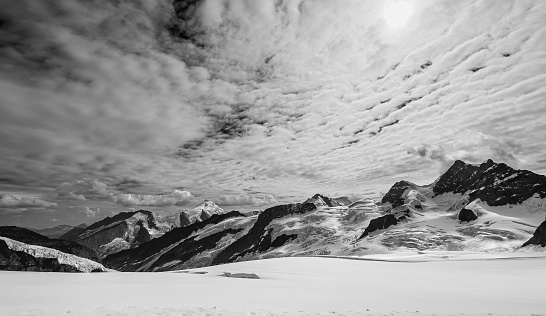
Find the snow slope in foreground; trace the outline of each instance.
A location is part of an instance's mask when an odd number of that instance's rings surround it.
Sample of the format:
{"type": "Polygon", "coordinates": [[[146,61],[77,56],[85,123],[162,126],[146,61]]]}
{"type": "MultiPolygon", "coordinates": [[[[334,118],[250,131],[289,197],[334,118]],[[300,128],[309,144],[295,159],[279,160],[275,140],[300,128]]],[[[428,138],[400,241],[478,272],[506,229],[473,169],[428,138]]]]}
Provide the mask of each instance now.
{"type": "Polygon", "coordinates": [[[526,315],[546,313],[546,301],[543,296],[546,291],[546,253],[532,253],[488,254],[447,252],[415,252],[395,255],[364,257],[356,257],[351,260],[341,258],[297,257],[251,261],[167,273],[122,273],[76,274],[18,272],[0,272],[0,283],[3,289],[0,298],[0,315],[244,315],[526,315]],[[240,273],[255,273],[262,279],[244,279],[223,277],[223,272],[240,273]],[[419,258],[426,262],[415,262],[419,258]]]}

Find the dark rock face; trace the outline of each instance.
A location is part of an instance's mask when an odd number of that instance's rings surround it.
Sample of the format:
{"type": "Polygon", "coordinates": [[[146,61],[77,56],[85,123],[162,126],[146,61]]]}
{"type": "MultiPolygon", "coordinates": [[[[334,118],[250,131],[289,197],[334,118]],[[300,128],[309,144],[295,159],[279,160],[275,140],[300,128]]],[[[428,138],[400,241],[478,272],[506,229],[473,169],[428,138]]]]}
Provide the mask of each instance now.
{"type": "Polygon", "coordinates": [[[265,228],[275,219],[294,214],[303,214],[315,210],[316,208],[315,204],[310,203],[281,205],[267,209],[260,214],[256,222],[246,235],[243,236],[228,246],[221,252],[216,257],[212,262],[213,265],[218,264],[232,262],[238,258],[248,254],[263,251],[266,243],[271,243],[271,236],[267,237],[268,233],[265,228]]]}
{"type": "Polygon", "coordinates": [[[201,221],[203,221],[211,217],[210,216],[210,215],[204,211],[202,211],[200,217],[201,221]]]}
{"type": "Polygon", "coordinates": [[[135,236],[134,244],[137,246],[151,240],[151,237],[148,231],[141,221],[137,222],[137,226],[138,230],[136,238],[135,236]]]}
{"type": "Polygon", "coordinates": [[[528,245],[539,245],[543,247],[546,247],[546,220],[540,224],[530,239],[521,246],[524,247],[528,245]]]}
{"type": "MultiPolygon", "coordinates": [[[[102,263],[106,266],[121,271],[135,271],[147,263],[147,260],[151,258],[160,251],[176,243],[183,241],[188,238],[191,234],[200,230],[209,225],[217,224],[229,218],[244,217],[244,215],[236,211],[232,211],[227,213],[219,215],[215,214],[205,221],[200,222],[196,222],[191,225],[175,228],[160,237],[151,240],[142,244],[138,247],[121,251],[107,256],[102,263]]],[[[167,258],[178,258],[174,260],[188,259],[189,253],[195,253],[199,249],[209,249],[211,245],[221,238],[221,235],[204,240],[199,240],[200,244],[190,239],[185,245],[187,247],[194,247],[185,250],[179,245],[165,254],[167,258]],[[182,251],[189,251],[187,257],[182,251]]],[[[168,259],[161,259],[161,262],[156,264],[155,266],[166,263],[168,259]]]]}
{"type": "Polygon", "coordinates": [[[124,236],[128,229],[128,225],[125,221],[121,221],[121,222],[115,225],[100,230],[99,232],[88,235],[85,235],[86,231],[80,234],[77,242],[88,247],[97,251],[101,246],[109,243],[115,239],[124,236]]]}
{"type": "Polygon", "coordinates": [[[471,210],[464,208],[459,212],[458,217],[458,219],[462,222],[467,222],[472,221],[477,219],[477,215],[471,210]]]}
{"type": "Polygon", "coordinates": [[[28,244],[46,247],[58,250],[66,253],[75,255],[79,257],[86,258],[98,262],[100,262],[93,250],[87,247],[72,241],[56,239],[51,239],[34,232],[27,229],[14,226],[2,226],[0,229],[0,236],[6,237],[18,241],[28,244]]]}
{"type": "Polygon", "coordinates": [[[179,214],[180,224],[181,227],[188,226],[192,223],[190,218],[189,215],[183,212],[179,214]]]}
{"type": "Polygon", "coordinates": [[[407,189],[415,187],[415,185],[409,182],[405,181],[400,181],[395,183],[382,199],[380,202],[385,203],[389,202],[392,206],[393,209],[404,204],[403,194],[407,189]]]}
{"type": "Polygon", "coordinates": [[[21,251],[15,251],[9,248],[7,244],[4,240],[0,240],[0,270],[17,271],[31,271],[54,272],[79,272],[76,268],[68,265],[60,264],[56,258],[38,258],[21,251]]]}
{"type": "Polygon", "coordinates": [[[434,193],[438,195],[449,192],[458,193],[468,193],[471,201],[479,198],[491,206],[497,206],[509,204],[519,204],[536,194],[542,198],[546,197],[546,176],[536,174],[526,170],[516,170],[503,163],[498,164],[490,160],[487,161],[478,166],[471,165],[458,160],[441,176],[433,188],[434,193]]]}
{"type": "MultiPolygon", "coordinates": [[[[516,170],[503,163],[495,163],[490,159],[478,166],[467,164],[462,161],[458,160],[440,177],[433,187],[433,191],[436,196],[445,193],[457,193],[469,195],[469,202],[479,198],[491,206],[497,206],[509,204],[519,204],[536,194],[542,198],[546,197],[546,176],[536,174],[526,170],[516,170]]],[[[385,203],[389,202],[395,208],[404,204],[403,194],[407,189],[411,189],[417,186],[407,181],[400,181],[395,183],[383,198],[381,202],[385,203]]]]}
{"type": "Polygon", "coordinates": [[[78,226],[76,227],[75,227],[66,233],[62,235],[57,239],[60,239],[74,241],[78,239],[78,235],[84,231],[86,227],[78,226]]]}
{"type": "MultiPolygon", "coordinates": [[[[232,229],[230,228],[198,240],[193,237],[188,238],[163,255],[150,266],[149,270],[158,271],[167,271],[172,270],[173,267],[168,266],[162,267],[167,263],[174,261],[179,261],[178,265],[185,263],[193,257],[197,255],[215,248],[220,240],[224,237],[230,235],[235,235],[243,229],[232,229]]],[[[210,261],[204,264],[210,265],[210,261]]]]}
{"type": "Polygon", "coordinates": [[[361,239],[369,235],[369,233],[379,230],[384,229],[397,224],[400,222],[407,220],[407,218],[411,216],[411,211],[408,209],[404,209],[406,210],[401,211],[397,214],[388,213],[388,214],[379,217],[371,220],[370,223],[363,233],[358,239],[361,239]]]}

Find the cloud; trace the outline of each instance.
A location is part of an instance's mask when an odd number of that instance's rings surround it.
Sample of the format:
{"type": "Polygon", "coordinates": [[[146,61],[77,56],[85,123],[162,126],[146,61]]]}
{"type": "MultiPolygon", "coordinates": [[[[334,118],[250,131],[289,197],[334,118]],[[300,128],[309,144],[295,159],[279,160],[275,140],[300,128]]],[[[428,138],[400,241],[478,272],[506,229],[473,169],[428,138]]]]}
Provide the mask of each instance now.
{"type": "Polygon", "coordinates": [[[57,204],[48,202],[44,200],[38,198],[28,197],[22,197],[20,198],[10,194],[4,194],[0,196],[0,208],[11,208],[15,209],[24,208],[46,208],[50,207],[57,206],[57,204]]]}
{"type": "Polygon", "coordinates": [[[197,200],[190,192],[181,190],[174,190],[173,192],[165,194],[154,195],[138,194],[110,194],[110,200],[118,204],[129,207],[132,206],[171,206],[176,205],[181,206],[186,205],[189,203],[195,203],[197,200]]]}
{"type": "Polygon", "coordinates": [[[97,179],[89,178],[84,179],[71,182],[64,182],[59,185],[56,190],[58,197],[62,199],[77,200],[84,201],[87,197],[108,196],[108,186],[102,182],[97,179]]]}
{"type": "Polygon", "coordinates": [[[201,102],[214,102],[217,93],[206,78],[192,79],[193,70],[185,62],[165,53],[168,48],[168,23],[171,17],[172,6],[169,1],[98,1],[91,6],[87,1],[60,0],[48,4],[22,0],[14,4],[5,4],[0,17],[3,22],[0,31],[0,63],[7,66],[0,76],[0,102],[2,109],[0,135],[4,140],[1,145],[0,172],[8,179],[18,179],[31,184],[54,185],[85,173],[93,177],[114,176],[122,178],[146,171],[142,166],[152,167],[151,161],[161,159],[166,151],[202,135],[209,122],[201,107],[201,102]]]}
{"type": "Polygon", "coordinates": [[[252,205],[257,206],[268,205],[278,202],[272,195],[223,195],[212,199],[215,203],[221,206],[233,206],[252,205]]]}
{"type": "Polygon", "coordinates": [[[72,184],[83,177],[107,184],[106,194],[68,187],[59,192],[57,203],[117,203],[123,205],[173,205],[193,202],[185,198],[153,194],[183,187],[196,196],[228,203],[263,203],[247,196],[251,191],[273,196],[279,201],[301,201],[317,192],[386,192],[393,183],[403,179],[422,184],[438,177],[437,165],[445,167],[456,158],[479,163],[489,158],[540,173],[546,173],[544,106],[546,66],[543,45],[545,1],[503,1],[492,6],[490,1],[414,1],[414,15],[399,29],[388,28],[382,15],[385,2],[353,0],[342,1],[300,0],[103,1],[63,0],[51,2],[24,0],[4,4],[0,17],[3,22],[0,32],[0,141],[0,182],[27,188],[58,188],[64,181],[72,184]]]}
{"type": "Polygon", "coordinates": [[[101,209],[97,207],[96,208],[88,207],[83,207],[80,212],[84,213],[88,218],[93,218],[97,216],[97,215],[101,213],[101,209]]]}
{"type": "Polygon", "coordinates": [[[437,162],[445,169],[449,167],[456,160],[462,160],[469,163],[481,163],[489,159],[499,162],[504,162],[515,167],[519,166],[521,162],[519,158],[522,150],[521,145],[512,140],[507,140],[482,133],[471,134],[467,132],[462,135],[455,141],[442,145],[431,145],[425,144],[409,149],[406,153],[437,162]]]}

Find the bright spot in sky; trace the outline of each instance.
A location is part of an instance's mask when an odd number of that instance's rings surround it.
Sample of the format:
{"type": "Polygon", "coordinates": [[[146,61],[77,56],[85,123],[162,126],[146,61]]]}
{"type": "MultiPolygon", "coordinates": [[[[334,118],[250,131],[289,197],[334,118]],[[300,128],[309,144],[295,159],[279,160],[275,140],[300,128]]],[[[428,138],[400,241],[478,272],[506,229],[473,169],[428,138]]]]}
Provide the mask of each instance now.
{"type": "Polygon", "coordinates": [[[384,11],[384,18],[388,26],[392,28],[398,27],[404,25],[409,19],[413,13],[413,7],[411,3],[403,1],[398,1],[389,4],[385,6],[384,11]]]}

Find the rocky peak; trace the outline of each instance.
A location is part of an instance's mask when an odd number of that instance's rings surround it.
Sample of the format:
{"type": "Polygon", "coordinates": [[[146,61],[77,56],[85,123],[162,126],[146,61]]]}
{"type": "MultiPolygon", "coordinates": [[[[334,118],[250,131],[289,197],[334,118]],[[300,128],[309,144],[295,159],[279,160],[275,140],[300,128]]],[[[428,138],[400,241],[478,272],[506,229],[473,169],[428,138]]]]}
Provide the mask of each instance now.
{"type": "Polygon", "coordinates": [[[224,211],[216,204],[212,201],[208,200],[204,200],[204,201],[194,208],[194,210],[197,210],[204,211],[210,214],[210,215],[215,214],[217,214],[224,211]]]}
{"type": "Polygon", "coordinates": [[[404,200],[403,193],[408,189],[415,188],[416,185],[407,181],[397,181],[385,195],[380,202],[385,203],[390,202],[393,209],[404,204],[404,200]]]}
{"type": "Polygon", "coordinates": [[[336,201],[325,196],[320,194],[316,194],[311,197],[312,198],[307,199],[304,203],[311,203],[316,205],[317,206],[326,206],[330,207],[341,206],[341,204],[336,201]]]}
{"type": "Polygon", "coordinates": [[[433,187],[434,194],[438,195],[449,192],[455,193],[468,194],[471,201],[478,198],[492,206],[511,204],[518,204],[537,194],[542,198],[546,197],[546,177],[526,170],[516,170],[503,163],[495,163],[493,160],[489,159],[478,166],[464,163],[458,159],[438,180],[433,187]]]}

